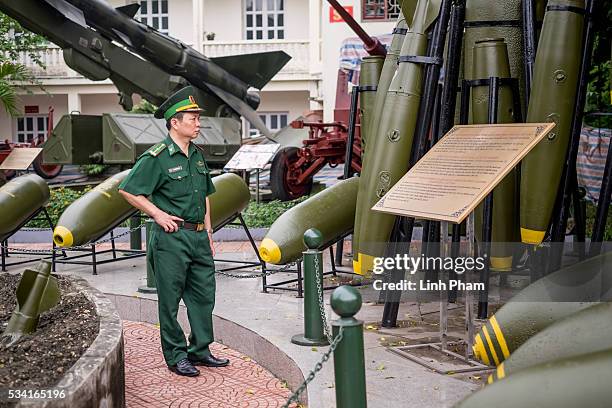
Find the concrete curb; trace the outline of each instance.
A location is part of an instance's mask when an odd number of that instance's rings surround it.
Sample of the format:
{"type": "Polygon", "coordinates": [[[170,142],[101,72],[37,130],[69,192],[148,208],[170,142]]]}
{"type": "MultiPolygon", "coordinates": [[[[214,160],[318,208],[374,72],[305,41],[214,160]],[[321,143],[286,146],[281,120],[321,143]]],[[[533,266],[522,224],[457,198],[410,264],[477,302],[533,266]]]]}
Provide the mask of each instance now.
{"type": "MultiPolygon", "coordinates": [[[[296,362],[271,342],[251,330],[231,321],[213,314],[213,321],[215,333],[215,341],[247,355],[280,379],[285,380],[291,390],[295,390],[303,383],[304,379],[302,372],[296,362]]],[[[157,301],[133,296],[119,295],[107,293],[106,297],[113,303],[122,319],[154,324],[158,324],[157,301]]],[[[180,305],[178,315],[178,322],[186,333],[190,331],[185,307],[180,305]]],[[[303,393],[300,399],[302,403],[307,403],[307,393],[303,393]]]]}
{"type": "MultiPolygon", "coordinates": [[[[18,231],[8,239],[9,243],[52,243],[52,232],[48,229],[32,229],[27,231],[18,231]]],[[[216,241],[247,241],[247,236],[242,228],[224,228],[213,234],[216,241]]],[[[255,240],[262,240],[268,231],[268,228],[251,228],[249,231],[255,240]]],[[[129,229],[122,227],[114,229],[114,235],[119,235],[125,233],[129,229]]],[[[116,242],[129,242],[129,234],[116,239],[116,242]]],[[[143,228],[142,233],[142,239],[145,243],[145,232],[143,228]]],[[[110,238],[109,233],[100,239],[110,238]]]]}
{"type": "Polygon", "coordinates": [[[100,329],[97,337],[86,351],[66,373],[54,389],[65,391],[65,398],[51,399],[44,402],[22,402],[17,406],[24,407],[68,408],[77,407],[125,407],[124,350],[122,324],[120,317],[112,303],[104,294],[91,286],[83,279],[73,276],[69,276],[76,290],[82,293],[95,304],[96,311],[100,319],[100,329]]]}

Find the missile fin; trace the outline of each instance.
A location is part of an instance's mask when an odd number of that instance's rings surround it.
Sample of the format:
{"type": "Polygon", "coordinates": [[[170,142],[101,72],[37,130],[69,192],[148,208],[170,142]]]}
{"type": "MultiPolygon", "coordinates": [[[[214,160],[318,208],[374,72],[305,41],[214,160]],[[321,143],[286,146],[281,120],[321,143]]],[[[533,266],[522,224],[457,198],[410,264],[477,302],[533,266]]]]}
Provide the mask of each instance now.
{"type": "Polygon", "coordinates": [[[83,27],[88,28],[85,18],[82,11],[78,8],[71,4],[63,0],[45,0],[46,2],[58,11],[64,16],[70,20],[83,27]]]}
{"type": "Polygon", "coordinates": [[[225,91],[220,88],[210,84],[206,83],[206,86],[216,95],[224,101],[234,110],[242,116],[265,136],[271,140],[272,135],[270,131],[263,122],[255,110],[241,100],[230,93],[225,91]]]}
{"type": "Polygon", "coordinates": [[[116,10],[127,16],[131,18],[134,18],[140,7],[141,6],[137,3],[134,3],[123,6],[117,7],[116,6],[116,10]]]}
{"type": "Polygon", "coordinates": [[[283,51],[273,51],[271,52],[257,53],[245,55],[236,55],[211,58],[212,61],[231,74],[249,85],[258,89],[262,88],[284,67],[291,57],[283,51]]]}

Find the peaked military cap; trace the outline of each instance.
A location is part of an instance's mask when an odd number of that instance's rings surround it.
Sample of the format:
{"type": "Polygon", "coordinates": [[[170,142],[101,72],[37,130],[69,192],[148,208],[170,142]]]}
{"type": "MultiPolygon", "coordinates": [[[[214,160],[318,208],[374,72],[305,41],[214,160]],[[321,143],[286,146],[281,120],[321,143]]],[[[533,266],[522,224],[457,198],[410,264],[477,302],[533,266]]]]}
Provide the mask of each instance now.
{"type": "Polygon", "coordinates": [[[198,112],[203,111],[196,102],[195,97],[195,90],[192,86],[188,86],[181,89],[172,95],[165,101],[162,103],[154,114],[154,118],[168,120],[177,113],[182,112],[198,112]]]}

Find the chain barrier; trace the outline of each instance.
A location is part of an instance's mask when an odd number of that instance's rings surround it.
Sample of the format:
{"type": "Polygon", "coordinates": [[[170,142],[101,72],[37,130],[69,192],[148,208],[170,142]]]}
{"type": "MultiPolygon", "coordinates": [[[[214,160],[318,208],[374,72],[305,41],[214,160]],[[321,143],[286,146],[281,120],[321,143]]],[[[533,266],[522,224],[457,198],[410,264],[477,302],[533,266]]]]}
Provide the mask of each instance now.
{"type": "Polygon", "coordinates": [[[320,361],[315,365],[313,370],[309,374],[305,380],[291,396],[283,406],[283,408],[289,408],[290,404],[294,402],[298,403],[299,396],[306,390],[307,386],[315,377],[317,373],[321,371],[323,366],[329,359],[332,354],[336,349],[339,344],[343,338],[343,327],[340,325],[338,334],[330,343],[330,347],[328,351],[324,353],[320,361]]]}
{"type": "MultiPolygon", "coordinates": [[[[141,224],[141,225],[131,228],[121,234],[104,239],[94,242],[87,243],[79,246],[65,247],[57,247],[50,249],[43,250],[43,249],[14,248],[13,250],[20,253],[41,254],[49,254],[50,251],[60,252],[67,251],[83,249],[90,250],[92,245],[97,245],[105,243],[112,241],[129,234],[137,230],[145,227],[145,224],[141,224]]],[[[8,245],[6,248],[8,249],[8,245]]]]}
{"type": "Polygon", "coordinates": [[[272,269],[274,270],[269,269],[264,272],[249,274],[248,275],[242,274],[233,274],[226,272],[217,270],[215,271],[217,274],[237,279],[249,279],[258,278],[284,272],[297,265],[297,261],[298,262],[302,261],[300,260],[287,264],[282,267],[278,269],[272,269]]]}
{"type": "Polygon", "coordinates": [[[319,309],[322,321],[325,336],[330,344],[332,343],[332,337],[328,326],[327,317],[324,306],[323,296],[322,279],[319,262],[319,257],[315,255],[314,260],[315,277],[317,285],[318,297],[319,309]]]}

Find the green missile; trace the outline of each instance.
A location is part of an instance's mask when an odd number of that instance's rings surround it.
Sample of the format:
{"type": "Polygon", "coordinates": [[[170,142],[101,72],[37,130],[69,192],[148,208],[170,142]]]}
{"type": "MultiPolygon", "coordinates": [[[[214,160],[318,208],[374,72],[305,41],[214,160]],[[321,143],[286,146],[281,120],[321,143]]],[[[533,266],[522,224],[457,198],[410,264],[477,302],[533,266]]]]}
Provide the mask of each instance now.
{"type": "Polygon", "coordinates": [[[555,122],[556,128],[529,153],[521,162],[520,211],[521,239],[524,243],[538,245],[542,242],[550,221],[563,169],[570,137],[571,125],[577,90],[579,67],[581,59],[584,16],[584,0],[549,0],[547,7],[535,59],[533,81],[526,122],[555,122]]]}
{"type": "Polygon", "coordinates": [[[506,359],[488,379],[490,383],[533,366],[558,360],[606,350],[612,350],[612,325],[608,324],[612,314],[612,303],[601,303],[575,313],[551,325],[529,339],[506,359]]]}
{"type": "MultiPolygon", "coordinates": [[[[135,210],[118,192],[118,186],[130,171],[126,170],[111,177],[77,200],[68,207],[61,216],[54,231],[53,239],[56,245],[66,247],[84,244],[99,237],[111,227],[119,223],[135,210]]],[[[227,173],[212,179],[217,191],[209,197],[211,209],[211,221],[214,228],[231,219],[248,205],[250,198],[250,192],[245,182],[237,174],[227,173]]]]}
{"type": "MultiPolygon", "coordinates": [[[[407,172],[421,99],[422,78],[424,69],[422,64],[401,61],[389,87],[378,123],[372,123],[372,129],[377,130],[371,134],[374,141],[372,150],[368,150],[367,169],[362,169],[360,180],[362,187],[357,199],[357,206],[360,217],[355,224],[355,230],[358,230],[358,251],[354,251],[353,268],[355,273],[366,275],[373,268],[373,258],[383,255],[384,249],[380,244],[388,241],[395,219],[393,215],[371,211],[372,206],[389,191],[392,186],[407,172]]],[[[439,1],[418,0],[412,24],[406,35],[399,56],[425,56],[427,45],[426,31],[439,13],[440,5],[439,1]]]]}
{"type": "Polygon", "coordinates": [[[112,176],[88,192],[68,206],[59,218],[53,234],[53,240],[57,246],[64,247],[79,246],[98,238],[104,234],[111,227],[119,223],[135,210],[118,192],[118,186],[128,174],[130,170],[126,170],[112,176]]]}
{"type": "MultiPolygon", "coordinates": [[[[376,129],[380,120],[385,98],[392,79],[397,70],[399,55],[408,27],[404,18],[400,17],[394,30],[390,47],[386,55],[380,75],[377,88],[374,105],[370,113],[369,128],[362,127],[366,134],[377,135],[376,129]]],[[[362,206],[356,206],[355,227],[352,236],[352,252],[357,254],[359,242],[359,228],[357,228],[361,221],[361,214],[362,206]]],[[[369,167],[367,163],[367,155],[363,155],[362,160],[362,168],[361,175],[365,174],[369,167]]],[[[376,140],[371,138],[369,150],[371,151],[375,149],[377,144],[376,140]]],[[[366,187],[360,181],[359,191],[366,187]]],[[[402,3],[402,10],[404,13],[404,7],[408,2],[402,3]]],[[[361,192],[362,195],[366,193],[361,192]]]]}
{"type": "Polygon", "coordinates": [[[372,111],[376,96],[376,91],[384,61],[384,57],[380,56],[368,56],[363,58],[360,70],[359,85],[362,89],[359,96],[361,133],[360,134],[361,138],[362,160],[364,159],[366,147],[366,143],[372,111]]]}
{"type": "Polygon", "coordinates": [[[211,221],[213,228],[217,228],[224,223],[231,220],[248,206],[251,197],[249,189],[244,180],[239,176],[233,173],[226,173],[215,177],[212,179],[216,192],[209,196],[211,216],[211,221]]]}
{"type": "Polygon", "coordinates": [[[530,338],[551,324],[574,313],[591,306],[597,302],[611,299],[612,288],[612,251],[562,269],[546,276],[533,283],[521,291],[495,313],[482,327],[480,331],[475,337],[473,349],[476,358],[488,365],[498,365],[530,338]]]}
{"type": "Polygon", "coordinates": [[[514,374],[500,381],[489,385],[465,399],[455,407],[460,408],[509,408],[526,407],[549,408],[574,408],[578,407],[601,408],[609,407],[612,400],[612,388],[609,383],[612,376],[612,350],[603,351],[541,364],[514,374]]]}
{"type": "Polygon", "coordinates": [[[464,60],[465,78],[474,78],[470,72],[475,65],[477,56],[470,52],[478,41],[489,38],[503,38],[507,44],[509,71],[511,77],[519,79],[521,100],[524,100],[524,60],[522,30],[519,24],[522,15],[521,8],[521,0],[492,1],[488,0],[467,0],[466,7],[464,41],[464,60]]]}
{"type": "Polygon", "coordinates": [[[359,178],[353,177],[339,182],[306,200],[282,214],[272,225],[260,245],[259,254],[264,261],[274,264],[285,264],[293,261],[301,257],[303,251],[307,249],[303,241],[303,233],[310,228],[317,228],[322,234],[323,247],[349,232],[353,226],[359,178]]]}
{"type": "MultiPolygon", "coordinates": [[[[508,244],[516,241],[519,237],[518,226],[518,212],[515,204],[516,200],[515,195],[517,183],[517,172],[513,170],[500,182],[493,192],[493,211],[491,257],[491,269],[499,271],[510,271],[512,267],[512,246],[508,244]]],[[[466,79],[486,79],[490,77],[510,78],[508,54],[506,44],[503,39],[485,39],[476,42],[473,49],[473,68],[466,71],[466,79]]],[[[488,123],[489,86],[478,86],[472,88],[471,97],[471,123],[476,124],[488,123]]],[[[513,111],[513,98],[511,86],[504,85],[499,88],[498,113],[498,123],[510,123],[514,122],[513,111]]],[[[481,240],[482,229],[483,203],[476,208],[475,228],[477,239],[481,240]]]]}
{"type": "Polygon", "coordinates": [[[7,326],[1,337],[1,343],[6,346],[14,344],[22,335],[34,332],[37,327],[40,314],[54,307],[60,300],[60,293],[56,278],[50,275],[51,271],[51,262],[42,260],[33,268],[26,268],[22,276],[16,292],[17,302],[17,306],[15,310],[12,314],[7,326]]]}
{"type": "Polygon", "coordinates": [[[0,215],[0,242],[4,240],[10,234],[22,224],[37,210],[46,204],[50,195],[48,184],[40,177],[34,174],[30,174],[17,177],[0,187],[0,215]]]}

